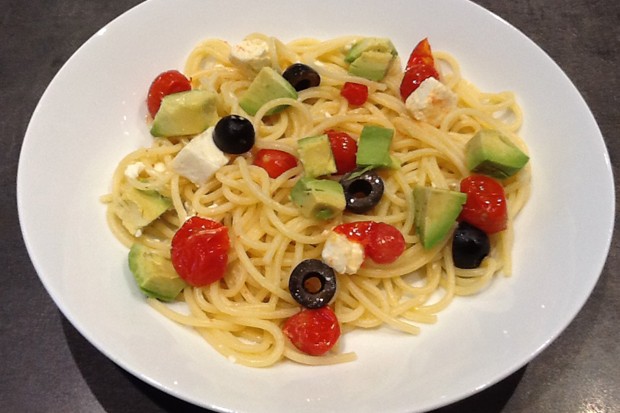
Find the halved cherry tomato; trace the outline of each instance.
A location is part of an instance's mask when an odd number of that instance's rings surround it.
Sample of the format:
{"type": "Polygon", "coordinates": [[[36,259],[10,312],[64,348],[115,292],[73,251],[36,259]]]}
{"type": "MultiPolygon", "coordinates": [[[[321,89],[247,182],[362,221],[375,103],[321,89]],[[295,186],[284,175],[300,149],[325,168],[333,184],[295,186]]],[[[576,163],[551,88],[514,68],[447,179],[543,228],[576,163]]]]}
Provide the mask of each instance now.
{"type": "Polygon", "coordinates": [[[345,82],[341,90],[341,95],[347,100],[350,105],[357,106],[363,105],[367,101],[369,92],[368,91],[368,87],[367,85],[351,82],[345,82]]]}
{"type": "Polygon", "coordinates": [[[285,172],[297,166],[297,159],[292,155],[283,151],[272,149],[261,149],[256,153],[253,164],[261,167],[267,171],[268,175],[272,178],[276,178],[285,172]]]}
{"type": "Polygon", "coordinates": [[[163,97],[170,94],[191,90],[191,84],[189,79],[177,70],[169,70],[158,75],[151,84],[148,92],[147,101],[147,106],[151,117],[155,117],[156,114],[160,107],[163,97]]]}
{"type": "Polygon", "coordinates": [[[356,163],[357,143],[350,135],[345,132],[340,132],[332,130],[325,131],[328,136],[335,161],[337,169],[337,174],[341,175],[356,169],[356,163]]]}
{"type": "Polygon", "coordinates": [[[374,225],[370,234],[370,240],[365,249],[365,253],[375,262],[379,264],[387,264],[395,261],[405,250],[405,241],[401,232],[393,226],[382,222],[379,222],[374,225]]]}
{"type": "Polygon", "coordinates": [[[171,248],[171,255],[172,263],[179,276],[189,284],[198,287],[210,284],[223,278],[228,260],[228,253],[230,246],[227,228],[218,222],[205,218],[194,216],[187,220],[175,234],[172,239],[171,248]]]}
{"type": "Polygon", "coordinates": [[[427,38],[425,38],[416,45],[410,56],[406,67],[404,76],[400,87],[401,99],[406,100],[408,96],[416,90],[423,81],[430,77],[433,77],[439,80],[439,75],[434,65],[434,60],[429,42],[427,38]]]}
{"type": "Polygon", "coordinates": [[[332,230],[335,232],[346,236],[349,240],[360,243],[365,248],[370,241],[370,232],[375,223],[374,221],[355,221],[357,222],[345,223],[337,226],[332,230]]]}
{"type": "Polygon", "coordinates": [[[434,59],[431,48],[428,38],[423,38],[416,46],[412,52],[407,63],[405,70],[409,70],[412,67],[416,65],[421,65],[434,66],[434,59]]]}
{"type": "Polygon", "coordinates": [[[318,309],[304,309],[287,320],[283,327],[283,332],[290,340],[295,347],[305,353],[314,356],[319,356],[324,354],[334,346],[340,337],[341,332],[337,317],[333,311],[328,305],[318,309]]]}
{"type": "Polygon", "coordinates": [[[356,222],[341,224],[335,227],[333,231],[344,235],[350,240],[360,243],[364,248],[365,255],[378,264],[387,264],[395,261],[405,251],[405,241],[401,232],[396,228],[386,223],[370,221],[358,221],[356,222]]]}
{"type": "Polygon", "coordinates": [[[501,183],[489,177],[482,175],[472,175],[461,180],[460,191],[467,194],[467,199],[459,217],[459,221],[464,221],[482,230],[488,234],[496,233],[505,229],[507,225],[507,209],[505,193],[501,183]]]}

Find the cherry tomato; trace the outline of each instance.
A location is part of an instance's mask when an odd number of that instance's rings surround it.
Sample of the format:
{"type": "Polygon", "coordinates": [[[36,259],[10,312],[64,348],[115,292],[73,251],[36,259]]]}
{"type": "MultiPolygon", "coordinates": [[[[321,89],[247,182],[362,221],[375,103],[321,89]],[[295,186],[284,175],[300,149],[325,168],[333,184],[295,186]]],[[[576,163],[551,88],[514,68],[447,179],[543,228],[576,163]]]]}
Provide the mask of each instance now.
{"type": "Polygon", "coordinates": [[[378,264],[387,264],[395,261],[405,251],[405,241],[401,232],[396,228],[391,225],[385,223],[370,221],[356,221],[358,222],[347,223],[339,225],[334,228],[334,232],[345,235],[350,240],[360,243],[364,248],[364,254],[378,264]]]}
{"type": "Polygon", "coordinates": [[[439,75],[434,65],[434,60],[429,42],[427,38],[425,38],[417,44],[411,54],[407,63],[404,76],[400,87],[401,99],[406,100],[408,96],[416,90],[423,81],[430,77],[433,77],[439,80],[439,75]]]}
{"type": "Polygon", "coordinates": [[[353,170],[357,167],[356,163],[357,143],[351,136],[344,132],[340,132],[332,130],[328,130],[326,133],[330,141],[331,148],[333,153],[337,169],[337,174],[343,175],[353,170]]]}
{"type": "Polygon", "coordinates": [[[422,82],[430,77],[439,78],[439,74],[433,66],[418,65],[405,72],[400,88],[401,98],[405,100],[417,89],[422,82]]]}
{"type": "Polygon", "coordinates": [[[419,65],[434,66],[434,60],[430,44],[427,38],[423,38],[416,46],[412,52],[407,63],[405,70],[409,70],[412,66],[419,65]]]}
{"type": "Polygon", "coordinates": [[[261,149],[256,153],[253,164],[261,167],[267,171],[268,175],[272,178],[276,178],[285,172],[297,166],[297,159],[292,155],[283,151],[271,149],[261,149]]]}
{"type": "Polygon", "coordinates": [[[337,226],[333,229],[334,232],[345,235],[349,240],[357,242],[361,244],[366,248],[366,247],[370,241],[370,232],[372,227],[374,226],[375,222],[371,221],[358,221],[354,222],[341,224],[337,226]]]}
{"type": "Polygon", "coordinates": [[[366,255],[378,264],[388,264],[395,261],[405,250],[405,241],[401,232],[393,226],[385,223],[378,222],[374,225],[370,234],[370,240],[365,249],[366,255]]]}
{"type": "Polygon", "coordinates": [[[489,177],[481,175],[472,175],[461,180],[460,191],[467,194],[467,199],[459,217],[459,221],[464,221],[482,230],[488,234],[496,233],[505,229],[507,225],[507,208],[504,190],[501,184],[497,181],[489,177]]]}
{"type": "Polygon", "coordinates": [[[189,79],[177,70],[169,70],[158,75],[150,86],[147,98],[147,106],[151,117],[154,117],[159,109],[163,97],[170,94],[191,90],[191,84],[189,79]]]}
{"type": "Polygon", "coordinates": [[[205,218],[194,216],[187,220],[175,234],[172,239],[171,248],[171,255],[172,263],[179,276],[189,284],[198,287],[210,284],[219,280],[224,276],[227,263],[230,244],[227,228],[218,222],[205,218]]]}
{"type": "Polygon", "coordinates": [[[347,100],[350,105],[357,106],[363,105],[367,101],[368,97],[368,88],[366,85],[352,82],[345,82],[341,90],[341,95],[347,100]]]}
{"type": "Polygon", "coordinates": [[[319,356],[326,353],[335,345],[339,338],[341,333],[337,317],[333,311],[329,306],[325,306],[318,309],[304,309],[287,320],[283,327],[283,332],[290,340],[295,347],[306,354],[314,356],[319,356]]]}

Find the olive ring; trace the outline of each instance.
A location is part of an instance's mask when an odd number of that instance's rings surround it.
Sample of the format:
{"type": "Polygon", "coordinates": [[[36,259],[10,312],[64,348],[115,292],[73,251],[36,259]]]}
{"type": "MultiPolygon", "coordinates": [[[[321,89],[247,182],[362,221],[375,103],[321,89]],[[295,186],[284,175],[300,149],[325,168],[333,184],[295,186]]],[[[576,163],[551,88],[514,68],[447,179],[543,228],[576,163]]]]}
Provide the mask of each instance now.
{"type": "Polygon", "coordinates": [[[382,178],[373,170],[365,171],[355,170],[343,176],[340,181],[344,191],[346,203],[346,209],[355,213],[363,213],[368,211],[378,204],[384,192],[384,184],[382,178]]]}
{"type": "Polygon", "coordinates": [[[328,304],[334,296],[336,291],[336,276],[334,270],[328,265],[317,259],[306,259],[298,264],[293,270],[289,279],[289,290],[293,298],[301,305],[306,308],[313,309],[320,308],[328,304]]]}

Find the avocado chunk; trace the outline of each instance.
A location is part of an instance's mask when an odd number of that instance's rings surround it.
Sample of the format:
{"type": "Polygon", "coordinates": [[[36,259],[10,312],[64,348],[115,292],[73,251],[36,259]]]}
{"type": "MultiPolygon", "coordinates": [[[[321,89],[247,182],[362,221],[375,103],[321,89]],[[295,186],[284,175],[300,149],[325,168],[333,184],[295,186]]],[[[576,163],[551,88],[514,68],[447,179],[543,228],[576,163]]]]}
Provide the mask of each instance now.
{"type": "Polygon", "coordinates": [[[130,249],[128,257],[129,267],[139,288],[146,296],[156,298],[163,301],[173,301],[186,285],[185,281],[179,277],[170,260],[156,253],[140,243],[134,243],[130,249]]]}
{"type": "Polygon", "coordinates": [[[150,132],[154,137],[163,137],[192,135],[200,133],[216,123],[218,119],[217,108],[217,95],[213,92],[201,90],[191,90],[189,91],[175,93],[165,96],[162,100],[160,108],[155,116],[150,132]]]}
{"type": "Polygon", "coordinates": [[[379,81],[384,78],[388,70],[393,59],[393,56],[389,53],[371,51],[367,51],[362,53],[359,57],[350,64],[348,71],[351,75],[362,77],[374,81],[379,81]]]}
{"type": "Polygon", "coordinates": [[[369,37],[360,40],[354,44],[344,58],[350,65],[348,70],[350,74],[375,81],[380,81],[385,77],[390,65],[397,53],[396,49],[390,40],[386,38],[369,37]]]}
{"type": "Polygon", "coordinates": [[[420,186],[416,186],[413,190],[414,202],[414,223],[419,237],[424,248],[430,249],[443,240],[452,228],[467,198],[466,194],[461,192],[444,189],[420,186]]]}
{"type": "Polygon", "coordinates": [[[303,216],[323,220],[331,219],[346,208],[346,202],[343,188],[338,182],[325,179],[316,179],[308,177],[303,177],[297,181],[291,192],[291,199],[294,204],[300,208],[303,216]]]}
{"type": "MultiPolygon", "coordinates": [[[[285,78],[270,67],[267,66],[262,68],[252,82],[247,90],[240,99],[239,104],[244,111],[253,117],[263,105],[272,100],[283,98],[289,98],[296,99],[298,95],[294,88],[285,78]]],[[[279,105],[266,112],[267,116],[281,111],[287,107],[287,105],[279,105]]]]}
{"type": "Polygon", "coordinates": [[[364,125],[358,141],[358,148],[356,156],[356,162],[359,167],[368,167],[377,168],[381,167],[398,168],[401,164],[390,153],[390,148],[392,140],[394,134],[394,130],[374,125],[364,125]]]}
{"type": "Polygon", "coordinates": [[[496,178],[500,179],[504,179],[514,175],[526,165],[530,158],[514,144],[508,137],[496,130],[484,129],[476,133],[466,144],[466,165],[469,170],[496,178]]]}
{"type": "Polygon", "coordinates": [[[145,191],[137,189],[132,186],[128,186],[122,191],[119,199],[114,206],[114,211],[120,219],[122,224],[131,234],[135,235],[143,228],[152,222],[165,212],[172,207],[172,201],[168,198],[153,190],[145,191]]]}
{"type": "Polygon", "coordinates": [[[331,147],[331,143],[327,134],[303,138],[298,141],[298,148],[299,158],[304,168],[306,176],[314,178],[320,176],[331,174],[337,172],[337,168],[331,147]]]}
{"type": "Polygon", "coordinates": [[[357,59],[365,52],[376,52],[389,54],[393,57],[397,55],[397,51],[390,39],[375,37],[368,37],[360,40],[355,43],[348,52],[345,57],[345,62],[352,63],[357,59]]]}

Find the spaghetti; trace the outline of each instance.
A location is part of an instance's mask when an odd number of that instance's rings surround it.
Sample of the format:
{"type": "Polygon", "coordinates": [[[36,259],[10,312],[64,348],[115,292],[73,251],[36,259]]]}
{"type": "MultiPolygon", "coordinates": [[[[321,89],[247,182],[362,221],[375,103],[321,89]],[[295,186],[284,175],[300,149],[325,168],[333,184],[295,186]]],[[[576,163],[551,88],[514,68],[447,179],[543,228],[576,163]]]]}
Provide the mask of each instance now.
{"type": "Polygon", "coordinates": [[[461,269],[454,267],[449,239],[430,249],[423,248],[414,227],[412,186],[421,185],[457,190],[461,179],[470,174],[464,162],[465,143],[481,128],[493,128],[510,137],[525,151],[525,145],[517,135],[523,118],[513,92],[484,93],[461,77],[458,61],[446,52],[433,52],[443,82],[458,96],[458,105],[437,126],[412,119],[398,93],[403,72],[397,59],[383,80],[377,83],[347,74],[344,52],[359,37],[349,36],[329,40],[299,39],[286,44],[273,37],[253,33],[249,38],[261,39],[269,45],[269,64],[279,72],[297,61],[314,67],[321,76],[321,85],[300,91],[297,99],[278,99],[268,102],[253,116],[248,116],[239,105],[239,96],[251,85],[251,74],[230,61],[230,44],[218,39],[205,40],[194,48],[187,59],[184,72],[191,80],[193,88],[214,91],[219,95],[218,114],[242,114],[252,121],[257,135],[256,149],[277,149],[296,155],[296,141],[334,128],[358,137],[364,125],[378,125],[395,130],[391,151],[401,164],[401,168],[380,172],[386,187],[378,206],[361,216],[347,212],[328,222],[305,218],[290,200],[290,191],[303,171],[300,165],[272,180],[263,169],[252,164],[252,153],[238,156],[217,171],[209,181],[199,187],[176,173],[170,165],[176,154],[191,140],[187,137],[155,139],[151,147],[138,149],[120,161],[113,176],[111,193],[103,198],[108,205],[108,221],[113,232],[126,247],[139,242],[160,256],[170,258],[170,242],[176,230],[189,216],[198,215],[223,223],[230,231],[231,249],[225,278],[205,287],[186,287],[172,306],[149,297],[149,304],[167,318],[196,330],[214,349],[232,360],[248,366],[263,367],[287,359],[306,364],[327,364],[355,360],[355,354],[334,351],[320,358],[303,354],[290,344],[282,332],[282,323],[301,309],[288,292],[288,276],[297,263],[308,258],[319,258],[329,229],[340,223],[367,220],[386,222],[399,229],[407,242],[405,251],[394,263],[378,265],[368,260],[355,275],[338,274],[338,290],[332,305],[344,334],[355,329],[370,329],[385,325],[410,334],[419,334],[421,324],[436,323],[438,313],[449,305],[456,296],[474,294],[484,289],[497,273],[511,274],[512,221],[527,202],[531,178],[529,165],[503,182],[509,211],[508,229],[491,236],[491,252],[478,269],[461,269]],[[155,191],[172,200],[172,208],[142,230],[131,234],[121,223],[117,214],[118,200],[129,187],[155,191]],[[366,84],[370,90],[366,104],[351,108],[339,92],[347,81],[366,84]],[[290,107],[276,115],[264,116],[272,108],[284,104],[290,107]],[[128,166],[140,164],[138,173],[127,173],[128,166]]]}

